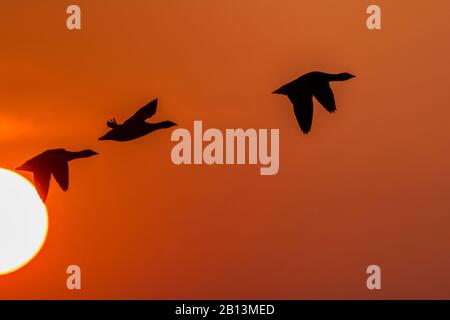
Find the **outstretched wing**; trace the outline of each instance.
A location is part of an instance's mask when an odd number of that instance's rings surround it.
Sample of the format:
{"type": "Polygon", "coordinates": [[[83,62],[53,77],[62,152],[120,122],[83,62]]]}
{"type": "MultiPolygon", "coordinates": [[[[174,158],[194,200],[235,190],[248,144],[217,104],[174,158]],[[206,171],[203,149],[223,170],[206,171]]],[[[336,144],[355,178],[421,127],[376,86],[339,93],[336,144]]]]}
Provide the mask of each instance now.
{"type": "Polygon", "coordinates": [[[45,202],[47,198],[49,187],[50,182],[51,174],[50,170],[43,169],[45,170],[40,170],[36,172],[34,172],[34,183],[39,195],[44,203],[46,203],[45,202]]]}
{"type": "Polygon", "coordinates": [[[108,121],[107,120],[107,125],[108,127],[113,129],[117,127],[118,127],[118,125],[115,118],[112,119],[108,121]]]}
{"type": "Polygon", "coordinates": [[[155,99],[140,109],[131,117],[127,120],[126,120],[124,124],[129,124],[136,121],[144,121],[149,118],[153,116],[156,113],[158,100],[156,99],[155,99]]]}
{"type": "Polygon", "coordinates": [[[313,115],[313,106],[312,95],[308,93],[296,93],[288,96],[290,100],[294,106],[294,112],[299,125],[303,133],[307,134],[311,130],[313,115]]]}
{"type": "Polygon", "coordinates": [[[328,83],[325,84],[320,86],[319,89],[314,92],[314,96],[318,101],[327,111],[331,113],[335,112],[336,108],[335,100],[333,92],[328,83]]]}
{"type": "Polygon", "coordinates": [[[64,161],[60,161],[52,167],[52,173],[55,179],[63,191],[67,191],[69,186],[69,171],[68,162],[64,161]]]}

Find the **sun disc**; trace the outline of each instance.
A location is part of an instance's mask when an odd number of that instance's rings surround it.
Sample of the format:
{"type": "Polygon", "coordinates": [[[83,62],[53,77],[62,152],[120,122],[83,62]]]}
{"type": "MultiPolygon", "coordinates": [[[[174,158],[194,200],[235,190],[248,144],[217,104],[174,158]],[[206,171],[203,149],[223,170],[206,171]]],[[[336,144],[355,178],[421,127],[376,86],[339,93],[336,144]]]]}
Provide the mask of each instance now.
{"type": "Polygon", "coordinates": [[[38,254],[44,243],[47,235],[48,225],[48,217],[46,208],[44,204],[41,200],[34,186],[26,179],[20,175],[12,171],[0,168],[0,275],[11,273],[21,268],[31,261],[38,254]]]}

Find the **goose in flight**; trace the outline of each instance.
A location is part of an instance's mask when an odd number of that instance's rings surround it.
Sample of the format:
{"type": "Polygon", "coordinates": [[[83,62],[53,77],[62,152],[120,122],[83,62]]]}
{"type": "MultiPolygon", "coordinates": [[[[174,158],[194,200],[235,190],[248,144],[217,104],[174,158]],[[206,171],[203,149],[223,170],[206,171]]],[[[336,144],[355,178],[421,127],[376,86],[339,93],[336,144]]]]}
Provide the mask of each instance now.
{"type": "Polygon", "coordinates": [[[313,95],[325,109],[331,113],[335,112],[336,106],[333,92],[330,86],[329,82],[334,81],[345,81],[355,77],[355,76],[348,73],[331,74],[320,72],[312,72],[306,74],[274,91],[273,94],[280,94],[288,96],[294,107],[294,112],[299,125],[302,132],[306,134],[311,130],[313,115],[313,95]]]}
{"type": "Polygon", "coordinates": [[[159,129],[168,128],[177,125],[177,124],[171,121],[164,121],[157,123],[149,123],[145,121],[156,113],[158,100],[155,99],[140,109],[131,117],[122,124],[118,124],[115,119],[108,121],[107,126],[112,129],[103,136],[98,139],[101,140],[112,140],[121,142],[133,140],[139,138],[159,129]]]}
{"type": "Polygon", "coordinates": [[[48,150],[25,162],[22,166],[15,168],[17,170],[33,172],[34,176],[34,183],[39,194],[43,202],[45,203],[48,193],[50,183],[51,175],[53,176],[63,191],[67,191],[69,186],[69,169],[68,162],[75,159],[90,157],[99,154],[90,149],[77,152],[71,152],[64,149],[51,149],[53,150],[48,150]]]}

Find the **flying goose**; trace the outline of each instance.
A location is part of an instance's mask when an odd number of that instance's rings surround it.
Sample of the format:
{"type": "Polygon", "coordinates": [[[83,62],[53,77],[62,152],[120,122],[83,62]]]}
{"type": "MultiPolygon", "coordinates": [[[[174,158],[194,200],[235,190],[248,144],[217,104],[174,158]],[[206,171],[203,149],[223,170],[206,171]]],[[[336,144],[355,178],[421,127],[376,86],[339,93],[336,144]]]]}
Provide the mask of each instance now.
{"type": "Polygon", "coordinates": [[[347,73],[331,74],[320,72],[312,72],[306,74],[274,91],[273,94],[280,94],[288,96],[294,107],[294,112],[299,125],[302,132],[306,134],[311,130],[313,115],[313,95],[325,109],[331,113],[335,112],[336,106],[333,92],[330,86],[329,82],[334,81],[345,81],[355,77],[354,75],[347,73]]]}
{"type": "Polygon", "coordinates": [[[90,157],[99,154],[90,149],[77,152],[71,152],[64,149],[52,149],[44,152],[27,161],[21,166],[16,168],[16,170],[34,172],[34,183],[39,194],[45,204],[47,197],[50,183],[51,175],[55,178],[57,182],[63,191],[67,191],[69,186],[69,169],[68,162],[77,159],[90,157]]]}
{"type": "Polygon", "coordinates": [[[156,113],[158,100],[155,99],[140,109],[131,117],[122,124],[118,124],[115,119],[109,120],[106,125],[112,129],[103,136],[98,139],[101,140],[112,140],[121,142],[133,140],[139,138],[159,129],[172,127],[176,125],[176,123],[169,121],[164,121],[157,123],[149,123],[145,121],[156,113]]]}

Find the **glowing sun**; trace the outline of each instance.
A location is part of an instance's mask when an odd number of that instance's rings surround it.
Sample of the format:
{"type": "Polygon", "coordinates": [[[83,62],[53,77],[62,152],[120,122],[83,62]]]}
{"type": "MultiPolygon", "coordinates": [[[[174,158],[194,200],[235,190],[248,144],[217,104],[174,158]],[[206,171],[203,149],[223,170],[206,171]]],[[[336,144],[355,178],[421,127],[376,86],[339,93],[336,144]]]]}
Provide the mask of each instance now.
{"type": "Polygon", "coordinates": [[[33,185],[27,180],[14,172],[0,168],[0,275],[13,272],[23,267],[35,257],[43,246],[47,235],[48,223],[48,217],[46,209],[33,185]]]}

